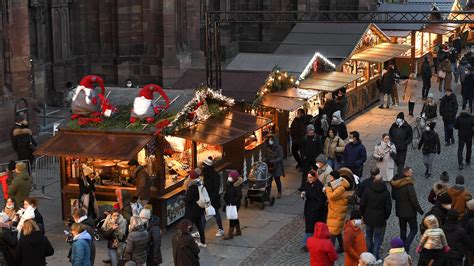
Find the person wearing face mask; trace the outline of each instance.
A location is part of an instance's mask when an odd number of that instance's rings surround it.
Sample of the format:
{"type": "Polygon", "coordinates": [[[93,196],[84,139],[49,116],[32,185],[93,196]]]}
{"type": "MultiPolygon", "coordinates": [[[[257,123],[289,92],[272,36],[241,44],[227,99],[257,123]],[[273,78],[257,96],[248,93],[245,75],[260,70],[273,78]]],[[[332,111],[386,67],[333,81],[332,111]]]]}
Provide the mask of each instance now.
{"type": "Polygon", "coordinates": [[[437,104],[434,100],[434,97],[432,93],[428,93],[427,99],[423,105],[422,109],[420,113],[420,116],[426,119],[427,122],[432,122],[436,120],[437,118],[437,104]]]}
{"type": "Polygon", "coordinates": [[[5,204],[4,210],[3,211],[9,218],[9,222],[11,222],[15,220],[16,216],[17,209],[15,205],[14,199],[11,198],[7,198],[5,204]]]}
{"type": "Polygon", "coordinates": [[[320,154],[316,159],[316,168],[318,168],[313,170],[316,170],[318,174],[318,178],[322,184],[327,184],[330,180],[330,175],[333,170],[333,168],[327,163],[327,159],[324,154],[320,154]]]}
{"type": "Polygon", "coordinates": [[[301,156],[300,154],[301,144],[304,138],[305,126],[306,128],[305,121],[305,113],[304,109],[299,109],[297,112],[297,117],[292,121],[290,129],[291,140],[292,142],[291,151],[294,158],[297,163],[296,168],[300,168],[301,166],[301,156]]]}
{"type": "Polygon", "coordinates": [[[413,136],[413,130],[411,126],[405,121],[403,112],[400,112],[397,116],[395,123],[390,127],[389,134],[390,139],[396,147],[396,155],[393,159],[397,165],[397,173],[401,174],[405,164],[408,147],[411,144],[413,136]]]}
{"type": "Polygon", "coordinates": [[[362,213],[356,209],[351,212],[350,219],[345,223],[344,228],[344,252],[345,250],[344,259],[344,265],[350,266],[354,266],[358,265],[359,257],[363,252],[367,252],[366,240],[363,232],[361,228],[362,226],[362,213]]]}
{"type": "MultiPolygon", "coordinates": [[[[275,135],[271,135],[271,136],[267,138],[267,144],[265,150],[263,154],[263,159],[267,164],[271,173],[272,177],[276,184],[278,192],[277,198],[281,198],[282,193],[281,176],[285,176],[284,169],[283,160],[284,156],[283,149],[279,143],[278,139],[275,135]]],[[[267,192],[270,197],[271,195],[271,186],[268,186],[268,190],[267,192]]]]}
{"type": "Polygon", "coordinates": [[[324,155],[325,155],[327,159],[327,163],[331,166],[332,169],[337,170],[341,167],[340,166],[342,159],[342,155],[344,151],[345,145],[343,140],[337,135],[337,131],[332,127],[328,129],[328,135],[324,142],[324,155]]]}
{"type": "Polygon", "coordinates": [[[346,140],[348,136],[347,128],[341,116],[341,110],[340,112],[339,110],[334,112],[332,118],[331,123],[331,127],[336,131],[338,136],[343,140],[346,140]]]}
{"type": "Polygon", "coordinates": [[[199,256],[200,250],[190,233],[192,229],[192,222],[187,219],[183,219],[178,223],[176,233],[172,239],[172,247],[173,261],[175,266],[199,266],[199,256]]]}
{"type": "Polygon", "coordinates": [[[302,163],[303,163],[302,168],[302,177],[301,184],[299,190],[301,191],[302,187],[306,182],[307,175],[319,154],[321,154],[323,150],[322,140],[315,132],[315,128],[311,123],[306,127],[307,133],[302,143],[301,149],[302,163]]]}
{"type": "Polygon", "coordinates": [[[127,79],[126,80],[125,84],[127,88],[132,88],[133,86],[132,80],[129,78],[127,79]]]}
{"type": "Polygon", "coordinates": [[[443,119],[446,146],[448,146],[455,143],[453,132],[454,128],[454,124],[458,108],[458,104],[456,96],[451,89],[446,89],[446,93],[444,97],[440,101],[440,105],[439,112],[443,119]]]}
{"type": "Polygon", "coordinates": [[[351,131],[349,138],[349,143],[345,147],[342,158],[342,166],[350,169],[356,176],[363,177],[363,165],[367,159],[367,154],[365,146],[362,143],[360,139],[360,134],[356,131],[351,131]]]}
{"type": "MultiPolygon", "coordinates": [[[[234,170],[229,173],[226,187],[226,191],[224,195],[224,199],[226,206],[231,205],[236,206],[237,210],[240,208],[242,196],[242,186],[243,180],[240,175],[238,171],[234,170]]],[[[229,229],[228,234],[224,236],[223,240],[228,240],[233,238],[233,236],[239,236],[242,234],[241,231],[239,218],[234,220],[229,220],[229,229]],[[235,228],[235,233],[233,232],[235,228]]]]}
{"type": "MultiPolygon", "coordinates": [[[[160,265],[163,261],[162,257],[161,248],[161,238],[160,219],[158,216],[152,215],[150,209],[142,209],[139,216],[144,224],[145,228],[149,233],[150,237],[150,244],[147,253],[147,265],[150,266],[160,265]]],[[[217,208],[216,211],[217,213],[217,208]]]]}
{"type": "Polygon", "coordinates": [[[376,168],[380,169],[380,173],[384,181],[389,182],[391,181],[394,175],[395,169],[395,163],[394,158],[396,158],[397,154],[396,148],[394,144],[390,140],[390,136],[385,133],[382,136],[382,141],[375,146],[374,151],[373,157],[376,161],[376,168]]]}
{"type": "Polygon", "coordinates": [[[468,103],[471,114],[473,111],[474,89],[474,73],[473,75],[471,66],[467,66],[465,70],[465,77],[463,81],[461,81],[461,85],[462,85],[461,89],[462,101],[462,107],[463,111],[466,107],[468,103]]]}
{"type": "Polygon", "coordinates": [[[391,181],[392,191],[392,198],[395,202],[396,215],[399,220],[400,236],[404,243],[405,252],[409,253],[410,247],[418,231],[417,212],[422,216],[424,212],[418,201],[416,191],[414,186],[415,182],[413,178],[413,172],[410,167],[406,167],[403,171],[403,176],[398,176],[391,181]],[[407,237],[407,224],[409,225],[410,231],[407,237]]]}
{"type": "Polygon", "coordinates": [[[440,140],[438,134],[434,130],[436,123],[432,122],[426,126],[425,130],[422,134],[418,147],[419,150],[422,149],[423,157],[423,163],[426,169],[425,174],[425,178],[430,178],[432,174],[432,167],[435,155],[440,154],[441,150],[440,140]]]}

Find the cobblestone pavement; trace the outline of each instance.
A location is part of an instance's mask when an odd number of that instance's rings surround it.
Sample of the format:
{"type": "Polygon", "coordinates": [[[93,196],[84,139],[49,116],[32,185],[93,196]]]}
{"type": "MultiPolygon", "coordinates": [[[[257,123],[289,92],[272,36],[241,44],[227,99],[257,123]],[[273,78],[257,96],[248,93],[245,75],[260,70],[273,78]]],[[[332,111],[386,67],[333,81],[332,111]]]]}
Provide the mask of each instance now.
{"type": "MultiPolygon", "coordinates": [[[[300,252],[304,230],[304,223],[301,215],[294,218],[284,227],[271,238],[258,248],[243,261],[241,265],[309,265],[309,255],[300,252]]],[[[425,212],[433,206],[426,200],[434,182],[438,180],[440,173],[445,170],[450,174],[450,181],[453,185],[455,177],[460,174],[465,176],[467,188],[474,193],[474,166],[466,167],[463,171],[457,170],[457,145],[452,145],[447,148],[444,144],[444,134],[442,121],[438,121],[435,129],[441,137],[442,151],[440,155],[436,156],[433,171],[433,177],[429,179],[424,179],[424,168],[421,151],[409,148],[406,162],[407,166],[413,167],[416,183],[415,187],[421,205],[425,212]]],[[[368,157],[373,153],[374,145],[380,140],[383,133],[387,132],[398,112],[404,111],[407,119],[407,103],[401,103],[400,107],[395,107],[389,110],[381,110],[375,106],[363,114],[355,118],[348,123],[348,130],[356,130],[360,132],[362,140],[367,149],[368,157]]],[[[388,222],[383,247],[383,258],[387,255],[390,239],[399,235],[398,220],[393,209],[392,214],[388,222]]],[[[369,169],[376,164],[373,159],[369,159],[364,168],[366,178],[369,169]]],[[[413,244],[410,253],[415,260],[419,257],[413,252],[420,238],[419,233],[413,244]]],[[[421,110],[421,95],[419,95],[414,114],[419,114],[421,110]]],[[[343,265],[343,254],[341,254],[337,265],[343,265]]],[[[432,89],[431,92],[438,98],[438,91],[432,89]]],[[[456,88],[455,93],[460,96],[460,88],[456,88]]],[[[409,123],[414,124],[414,119],[410,118],[409,123]]],[[[433,79],[434,89],[437,85],[433,79]]],[[[457,142],[457,134],[455,130],[455,137],[457,142]]],[[[296,191],[292,196],[297,197],[296,191]]],[[[419,223],[422,216],[418,216],[419,223]]],[[[462,99],[458,96],[458,102],[462,99]]],[[[400,97],[403,92],[399,92],[400,97]]]]}

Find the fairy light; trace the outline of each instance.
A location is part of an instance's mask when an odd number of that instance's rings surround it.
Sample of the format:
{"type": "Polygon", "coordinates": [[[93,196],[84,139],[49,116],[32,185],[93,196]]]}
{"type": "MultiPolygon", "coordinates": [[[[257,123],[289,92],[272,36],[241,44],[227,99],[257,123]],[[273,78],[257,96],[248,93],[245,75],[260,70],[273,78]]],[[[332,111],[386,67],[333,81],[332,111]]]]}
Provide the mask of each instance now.
{"type": "Polygon", "coordinates": [[[330,66],[331,68],[336,69],[336,65],[333,63],[328,59],[318,52],[316,52],[303,71],[299,77],[295,84],[298,85],[303,80],[310,74],[312,70],[312,66],[315,61],[316,60],[321,59],[325,64],[330,66]]]}

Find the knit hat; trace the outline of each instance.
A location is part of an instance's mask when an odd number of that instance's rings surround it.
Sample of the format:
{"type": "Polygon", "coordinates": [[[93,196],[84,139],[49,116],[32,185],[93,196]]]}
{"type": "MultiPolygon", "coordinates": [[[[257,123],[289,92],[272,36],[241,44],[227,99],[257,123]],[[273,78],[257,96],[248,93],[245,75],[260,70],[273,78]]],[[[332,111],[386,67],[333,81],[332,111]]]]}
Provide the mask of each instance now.
{"type": "Polygon", "coordinates": [[[82,165],[83,171],[84,176],[87,176],[93,173],[95,171],[92,168],[84,164],[82,165]]]}
{"type": "Polygon", "coordinates": [[[403,120],[404,120],[404,112],[400,112],[397,116],[396,118],[398,119],[399,118],[403,120]]]}
{"type": "Polygon", "coordinates": [[[212,166],[213,164],[213,158],[210,156],[204,160],[203,163],[208,166],[212,166]]]}
{"type": "Polygon", "coordinates": [[[150,209],[144,208],[140,211],[139,217],[142,219],[148,219],[148,221],[151,217],[151,213],[150,209]]]}
{"type": "Polygon", "coordinates": [[[468,210],[474,211],[474,199],[472,199],[466,202],[466,206],[468,210]]]}
{"type": "Polygon", "coordinates": [[[362,215],[360,211],[361,210],[355,209],[351,212],[350,219],[350,220],[359,219],[363,218],[362,217],[362,215]]]}
{"type": "Polygon", "coordinates": [[[238,179],[240,175],[238,171],[236,170],[232,170],[229,174],[229,178],[230,176],[233,180],[233,182],[237,181],[237,179],[238,179]]]}
{"type": "Polygon", "coordinates": [[[446,216],[448,221],[458,221],[459,219],[459,213],[458,211],[454,209],[450,209],[447,213],[446,216]]]}
{"type": "Polygon", "coordinates": [[[464,185],[465,183],[464,177],[462,175],[458,175],[455,180],[455,184],[460,185],[464,185]]]}
{"type": "Polygon", "coordinates": [[[393,238],[390,243],[391,248],[400,248],[404,247],[404,241],[398,237],[394,238],[393,238]]]}
{"type": "Polygon", "coordinates": [[[307,133],[309,131],[314,131],[315,129],[314,125],[310,124],[308,125],[307,125],[306,129],[307,133]]]}
{"type": "Polygon", "coordinates": [[[444,183],[448,183],[449,181],[449,174],[445,171],[444,170],[440,176],[440,181],[442,181],[444,183]]]}
{"type": "Polygon", "coordinates": [[[189,177],[193,180],[198,178],[200,176],[201,172],[202,171],[198,168],[195,169],[190,171],[189,177]]]}
{"type": "Polygon", "coordinates": [[[429,93],[427,97],[428,98],[434,99],[434,95],[431,93],[429,93]]]}
{"type": "Polygon", "coordinates": [[[330,173],[330,177],[331,176],[335,179],[339,179],[340,177],[340,173],[337,171],[333,171],[330,173]]]}
{"type": "Polygon", "coordinates": [[[435,127],[436,125],[436,122],[430,122],[429,124],[428,122],[428,126],[432,131],[435,127]]]}
{"type": "Polygon", "coordinates": [[[16,162],[12,160],[10,160],[8,164],[8,171],[10,172],[14,170],[15,170],[16,166],[16,162]]]}
{"type": "Polygon", "coordinates": [[[450,204],[452,203],[452,199],[450,195],[447,193],[442,193],[437,199],[437,201],[441,204],[450,204]]]}
{"type": "Polygon", "coordinates": [[[316,159],[316,162],[320,162],[325,164],[327,163],[327,159],[325,155],[324,154],[320,154],[316,159]]]}

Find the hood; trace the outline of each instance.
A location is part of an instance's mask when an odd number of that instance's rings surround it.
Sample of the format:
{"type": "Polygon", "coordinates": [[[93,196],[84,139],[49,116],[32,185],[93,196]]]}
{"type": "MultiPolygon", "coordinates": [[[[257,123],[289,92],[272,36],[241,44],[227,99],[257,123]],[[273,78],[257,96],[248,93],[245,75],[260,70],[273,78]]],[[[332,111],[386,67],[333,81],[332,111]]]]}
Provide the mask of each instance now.
{"type": "Polygon", "coordinates": [[[448,183],[441,182],[437,182],[433,184],[433,191],[438,195],[447,191],[448,187],[448,183]]]}
{"type": "Polygon", "coordinates": [[[73,238],[75,239],[73,240],[79,240],[81,239],[91,241],[91,239],[92,239],[90,235],[87,231],[88,230],[85,230],[79,234],[73,238]]]}
{"type": "Polygon", "coordinates": [[[383,182],[374,182],[370,185],[369,189],[370,189],[375,192],[378,193],[382,193],[388,190],[387,189],[387,188],[383,182]]]}
{"type": "Polygon", "coordinates": [[[17,178],[19,178],[25,181],[27,181],[31,178],[26,171],[24,171],[19,173],[18,173],[16,177],[17,178]]]}
{"type": "Polygon", "coordinates": [[[471,115],[469,112],[469,110],[461,110],[460,115],[462,117],[470,117],[471,115]]]}
{"type": "Polygon", "coordinates": [[[396,180],[391,181],[391,183],[392,187],[396,188],[400,188],[407,185],[412,184],[414,185],[414,180],[410,177],[403,177],[403,178],[396,180]]]}
{"type": "Polygon", "coordinates": [[[273,134],[269,136],[266,141],[267,145],[271,146],[268,143],[269,137],[273,137],[273,142],[274,142],[272,146],[272,148],[276,147],[280,145],[279,142],[279,137],[277,135],[273,134]]]}
{"type": "Polygon", "coordinates": [[[328,226],[324,223],[320,222],[317,222],[315,226],[314,233],[314,237],[320,239],[329,239],[330,235],[329,234],[328,226]]]}
{"type": "Polygon", "coordinates": [[[32,135],[32,131],[28,128],[15,128],[12,133],[14,136],[23,135],[32,135]]]}
{"type": "Polygon", "coordinates": [[[464,186],[459,185],[455,185],[447,190],[449,191],[449,194],[452,194],[452,197],[455,198],[462,196],[465,194],[464,196],[466,201],[468,201],[471,199],[471,195],[467,192],[464,186]]]}
{"type": "Polygon", "coordinates": [[[351,221],[353,220],[347,220],[344,226],[344,232],[346,232],[346,230],[350,228],[352,230],[357,232],[361,231],[361,228],[359,226],[355,226],[353,222],[351,221]]]}
{"type": "Polygon", "coordinates": [[[333,121],[331,117],[331,124],[336,125],[337,125],[343,122],[341,115],[341,113],[339,109],[337,112],[336,110],[333,114],[333,118],[336,118],[336,121],[333,121]]]}
{"type": "Polygon", "coordinates": [[[433,215],[428,215],[423,221],[423,222],[426,227],[426,228],[431,229],[439,228],[439,223],[437,218],[433,215]]]}
{"type": "Polygon", "coordinates": [[[31,234],[24,236],[26,235],[22,235],[22,236],[26,242],[33,246],[39,246],[43,245],[43,234],[39,231],[32,231],[31,234]]]}
{"type": "Polygon", "coordinates": [[[241,176],[239,176],[237,180],[238,181],[236,181],[233,183],[234,187],[239,187],[241,184],[242,186],[243,180],[241,176]]]}

